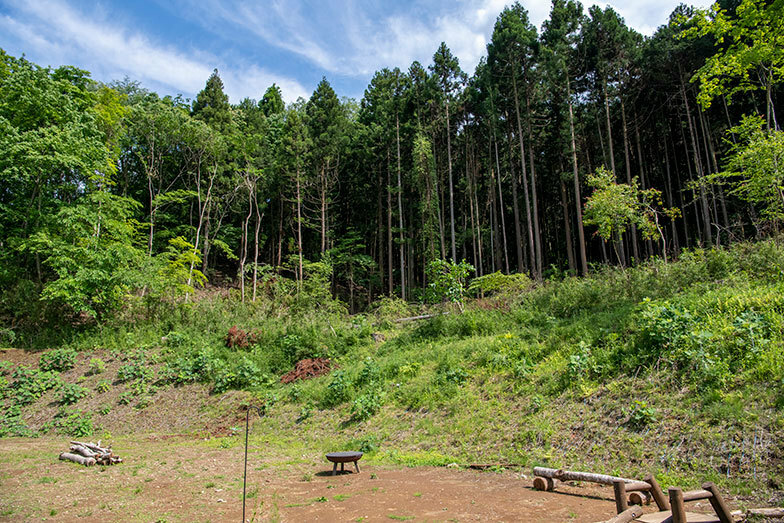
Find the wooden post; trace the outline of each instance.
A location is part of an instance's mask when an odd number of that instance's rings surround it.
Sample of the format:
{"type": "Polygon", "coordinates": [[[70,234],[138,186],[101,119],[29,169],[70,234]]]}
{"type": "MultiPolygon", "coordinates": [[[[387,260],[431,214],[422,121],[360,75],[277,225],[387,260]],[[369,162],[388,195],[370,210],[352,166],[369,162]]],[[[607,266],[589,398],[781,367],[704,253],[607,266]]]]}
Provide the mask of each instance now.
{"type": "Polygon", "coordinates": [[[675,487],[671,487],[668,489],[670,505],[671,503],[672,519],[673,523],[687,523],[682,489],[675,487]]]}
{"type": "Polygon", "coordinates": [[[644,481],[651,485],[651,489],[650,491],[660,511],[670,510],[670,504],[663,492],[660,486],[652,474],[645,475],[644,481]]]}
{"type": "Polygon", "coordinates": [[[733,519],[730,513],[730,511],[714,483],[709,482],[702,485],[702,489],[709,491],[712,495],[709,500],[721,522],[722,523],[733,523],[733,519]]]}
{"type": "Polygon", "coordinates": [[[621,480],[615,480],[613,483],[614,494],[616,506],[617,513],[620,514],[624,512],[629,508],[628,505],[626,495],[627,495],[625,482],[621,480]]]}

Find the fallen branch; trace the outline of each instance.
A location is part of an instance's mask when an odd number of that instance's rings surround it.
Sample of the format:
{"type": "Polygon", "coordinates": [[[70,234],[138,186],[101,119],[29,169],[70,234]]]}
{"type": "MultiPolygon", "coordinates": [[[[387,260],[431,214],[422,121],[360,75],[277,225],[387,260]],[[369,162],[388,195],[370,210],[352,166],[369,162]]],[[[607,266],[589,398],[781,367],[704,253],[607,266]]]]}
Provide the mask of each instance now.
{"type": "Polygon", "coordinates": [[[70,461],[86,466],[92,466],[96,464],[96,460],[91,457],[85,457],[77,454],[69,453],[64,452],[59,455],[59,460],[65,460],[70,461]]]}
{"type": "Polygon", "coordinates": [[[97,444],[91,442],[87,443],[76,441],[70,441],[69,451],[61,454],[59,459],[73,461],[88,466],[96,464],[105,465],[111,465],[120,463],[124,460],[112,452],[111,447],[103,448],[99,439],[97,444]],[[88,463],[91,459],[92,463],[88,463]],[[73,459],[74,457],[79,459],[73,459]]]}
{"type": "Polygon", "coordinates": [[[394,321],[397,322],[401,322],[421,320],[449,314],[448,310],[447,312],[444,312],[436,314],[428,314],[417,316],[401,318],[394,321]]]}

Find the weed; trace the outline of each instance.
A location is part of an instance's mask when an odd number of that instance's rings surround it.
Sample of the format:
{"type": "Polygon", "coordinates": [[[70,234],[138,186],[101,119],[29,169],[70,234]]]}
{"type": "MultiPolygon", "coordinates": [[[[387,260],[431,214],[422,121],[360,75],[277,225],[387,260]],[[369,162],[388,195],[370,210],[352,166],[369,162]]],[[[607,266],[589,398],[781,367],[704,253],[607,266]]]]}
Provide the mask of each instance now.
{"type": "Polygon", "coordinates": [[[111,387],[111,384],[109,380],[100,380],[96,385],[96,386],[95,390],[99,393],[103,394],[109,391],[111,387]]]}
{"type": "Polygon", "coordinates": [[[39,368],[43,371],[57,371],[61,372],[73,368],[75,361],[76,353],[73,349],[65,348],[60,348],[46,352],[42,355],[39,361],[39,368]]]}
{"type": "Polygon", "coordinates": [[[98,358],[91,358],[89,362],[88,371],[88,375],[96,375],[105,372],[105,363],[102,359],[98,358]]]}
{"type": "Polygon", "coordinates": [[[60,405],[69,405],[77,402],[82,398],[86,397],[90,390],[75,384],[66,384],[61,387],[58,401],[60,405]]]}

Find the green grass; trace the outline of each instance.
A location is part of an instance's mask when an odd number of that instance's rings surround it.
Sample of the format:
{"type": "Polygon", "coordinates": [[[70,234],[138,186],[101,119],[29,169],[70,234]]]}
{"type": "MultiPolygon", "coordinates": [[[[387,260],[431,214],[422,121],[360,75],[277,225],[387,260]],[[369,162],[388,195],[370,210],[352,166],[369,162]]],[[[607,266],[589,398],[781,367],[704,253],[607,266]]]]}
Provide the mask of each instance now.
{"type": "MultiPolygon", "coordinates": [[[[736,493],[755,491],[763,498],[769,483],[784,484],[784,465],[777,456],[784,440],[784,247],[770,241],[721,249],[698,249],[682,253],[679,261],[667,264],[657,260],[628,269],[599,268],[589,277],[552,280],[522,294],[466,303],[466,312],[440,315],[426,321],[397,324],[392,319],[414,312],[398,300],[384,300],[373,312],[349,316],[330,306],[328,311],[269,301],[242,304],[233,299],[209,298],[131,323],[119,319],[100,330],[80,332],[67,342],[70,349],[103,347],[122,359],[130,398],[155,394],[157,388],[202,381],[217,394],[236,387],[250,391],[250,402],[267,404],[267,416],[255,421],[250,441],[298,456],[345,450],[365,451],[362,463],[374,465],[435,466],[491,462],[576,468],[634,476],[655,472],[665,485],[695,486],[709,478],[736,493]],[[329,356],[341,372],[282,386],[278,379],[302,357],[329,356]],[[225,347],[227,332],[234,325],[245,332],[264,333],[248,347],[225,347]],[[381,331],[386,341],[376,344],[371,333],[381,331]]],[[[207,448],[232,451],[243,442],[236,436],[206,441],[207,448]]],[[[35,397],[44,377],[30,373],[27,397],[35,397]]],[[[19,415],[0,410],[18,428],[19,415]]],[[[201,415],[219,416],[219,406],[201,415]]],[[[292,458],[291,467],[308,461],[292,458]]]]}

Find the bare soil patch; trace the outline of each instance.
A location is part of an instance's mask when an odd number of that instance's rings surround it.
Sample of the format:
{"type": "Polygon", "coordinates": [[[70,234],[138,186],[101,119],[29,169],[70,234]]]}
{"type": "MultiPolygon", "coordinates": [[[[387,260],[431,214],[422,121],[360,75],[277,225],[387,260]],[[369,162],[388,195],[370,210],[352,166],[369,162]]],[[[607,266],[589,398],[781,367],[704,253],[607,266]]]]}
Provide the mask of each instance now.
{"type": "MultiPolygon", "coordinates": [[[[0,521],[34,521],[48,519],[65,521],[235,521],[242,518],[242,446],[238,438],[207,440],[190,436],[140,435],[115,439],[113,448],[124,456],[126,463],[113,467],[85,467],[56,460],[65,438],[0,439],[0,521]],[[221,448],[229,441],[236,442],[231,448],[221,448]]],[[[565,486],[556,493],[532,491],[530,480],[510,471],[501,473],[442,468],[396,468],[364,466],[361,474],[329,475],[331,468],[322,456],[274,456],[264,448],[252,447],[249,455],[247,517],[256,521],[539,521],[589,522],[607,520],[614,512],[611,489],[592,486],[565,486]]]]}

